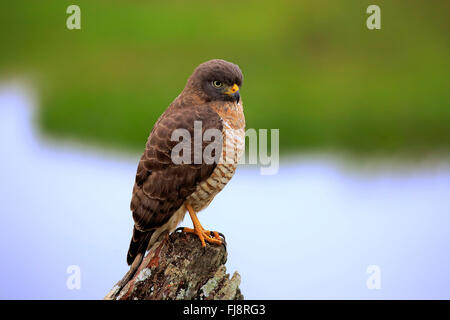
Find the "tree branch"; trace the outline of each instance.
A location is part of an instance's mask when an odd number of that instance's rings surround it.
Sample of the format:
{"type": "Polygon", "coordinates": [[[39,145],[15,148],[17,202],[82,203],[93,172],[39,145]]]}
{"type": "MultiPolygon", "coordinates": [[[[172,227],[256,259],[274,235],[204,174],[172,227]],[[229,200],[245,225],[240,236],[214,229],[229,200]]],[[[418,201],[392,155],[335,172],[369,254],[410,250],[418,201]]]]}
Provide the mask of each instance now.
{"type": "Polygon", "coordinates": [[[142,261],[133,277],[121,288],[116,285],[104,299],[126,300],[139,299],[151,300],[155,299],[170,300],[188,300],[193,299],[218,300],[240,300],[244,298],[239,289],[240,276],[236,271],[230,279],[226,271],[225,265],[227,258],[225,246],[209,245],[203,248],[197,236],[180,232],[175,232],[170,235],[166,234],[161,236],[159,241],[155,243],[142,261]]]}

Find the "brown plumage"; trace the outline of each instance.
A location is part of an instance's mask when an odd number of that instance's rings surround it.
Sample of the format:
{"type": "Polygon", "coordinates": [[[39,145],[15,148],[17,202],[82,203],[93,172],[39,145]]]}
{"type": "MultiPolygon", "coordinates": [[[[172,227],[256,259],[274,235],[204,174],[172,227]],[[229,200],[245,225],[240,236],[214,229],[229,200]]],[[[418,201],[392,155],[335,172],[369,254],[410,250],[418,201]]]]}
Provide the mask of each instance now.
{"type": "MultiPolygon", "coordinates": [[[[198,66],[189,78],[183,91],[172,103],[155,123],[147,142],[146,149],[139,162],[131,203],[131,209],[135,224],[127,258],[128,264],[132,264],[136,257],[144,255],[146,250],[164,230],[173,231],[189,209],[197,212],[205,208],[232,177],[240,155],[243,150],[245,123],[240,96],[238,90],[242,84],[242,73],[237,65],[221,60],[211,60],[198,66]],[[220,148],[220,162],[194,164],[194,121],[201,121],[203,134],[207,129],[216,129],[222,132],[223,144],[228,143],[236,153],[231,162],[226,162],[225,144],[220,148]],[[191,135],[191,164],[175,164],[171,157],[172,149],[180,142],[171,140],[172,132],[176,129],[187,129],[191,135]]],[[[202,141],[202,153],[206,146],[212,141],[202,141]]],[[[205,239],[211,243],[215,240],[205,239]]]]}

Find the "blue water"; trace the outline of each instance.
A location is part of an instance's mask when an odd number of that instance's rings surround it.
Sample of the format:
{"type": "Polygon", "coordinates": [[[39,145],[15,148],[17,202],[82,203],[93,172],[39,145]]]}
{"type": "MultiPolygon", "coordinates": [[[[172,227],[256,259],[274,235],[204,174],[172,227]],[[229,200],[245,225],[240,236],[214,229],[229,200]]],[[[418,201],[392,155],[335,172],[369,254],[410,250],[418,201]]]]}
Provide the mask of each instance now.
{"type": "MultiPolygon", "coordinates": [[[[241,289],[246,299],[331,299],[364,298],[375,299],[450,298],[450,170],[448,164],[432,165],[406,169],[381,166],[366,170],[351,170],[340,162],[321,158],[298,158],[295,162],[282,165],[277,175],[261,176],[257,168],[241,167],[227,187],[199,217],[205,227],[223,232],[227,237],[229,256],[227,267],[229,272],[239,271],[242,277],[241,289]],[[366,284],[369,275],[366,271],[371,264],[380,267],[380,289],[370,290],[366,284]]],[[[127,270],[125,259],[132,228],[132,222],[129,204],[139,154],[128,156],[100,153],[71,144],[55,145],[42,139],[32,125],[33,102],[19,87],[0,88],[0,142],[2,153],[0,168],[0,299],[101,299],[127,270]],[[81,289],[72,291],[66,287],[67,269],[71,265],[78,265],[81,271],[81,289]]],[[[192,224],[187,217],[184,225],[192,224]]]]}

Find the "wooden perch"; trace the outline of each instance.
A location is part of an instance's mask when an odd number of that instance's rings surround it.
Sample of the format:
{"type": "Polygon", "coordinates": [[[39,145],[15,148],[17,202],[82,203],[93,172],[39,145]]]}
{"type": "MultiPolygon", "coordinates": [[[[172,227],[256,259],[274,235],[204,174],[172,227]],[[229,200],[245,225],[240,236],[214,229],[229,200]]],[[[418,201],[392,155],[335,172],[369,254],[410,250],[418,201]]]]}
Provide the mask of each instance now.
{"type": "Polygon", "coordinates": [[[227,252],[224,246],[212,245],[208,244],[203,248],[197,236],[180,232],[175,232],[170,235],[166,234],[161,236],[159,240],[152,247],[142,261],[133,277],[121,288],[116,285],[104,299],[127,300],[151,300],[155,299],[166,300],[188,300],[193,299],[216,300],[242,300],[243,296],[239,290],[240,276],[236,271],[229,280],[229,274],[226,274],[225,264],[227,259],[227,252]]]}

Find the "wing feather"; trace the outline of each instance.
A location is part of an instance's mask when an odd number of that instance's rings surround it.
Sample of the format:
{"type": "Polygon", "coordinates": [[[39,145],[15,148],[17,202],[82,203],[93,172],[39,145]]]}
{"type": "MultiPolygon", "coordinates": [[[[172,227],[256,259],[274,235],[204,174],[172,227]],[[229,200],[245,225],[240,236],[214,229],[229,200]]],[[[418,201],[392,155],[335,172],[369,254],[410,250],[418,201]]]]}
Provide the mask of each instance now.
{"type": "MultiPolygon", "coordinates": [[[[141,158],[138,166],[131,204],[135,226],[140,231],[152,230],[165,224],[176,211],[184,202],[189,195],[194,192],[198,184],[208,178],[216,167],[216,163],[210,164],[174,164],[171,158],[172,149],[179,141],[171,141],[172,131],[181,128],[188,130],[191,136],[191,162],[193,162],[194,142],[194,121],[202,121],[202,131],[212,128],[222,131],[223,126],[221,118],[208,104],[195,107],[195,112],[190,111],[194,108],[169,107],[156,123],[149,137],[145,151],[141,158]]],[[[202,152],[203,150],[209,142],[202,142],[202,152]]]]}

